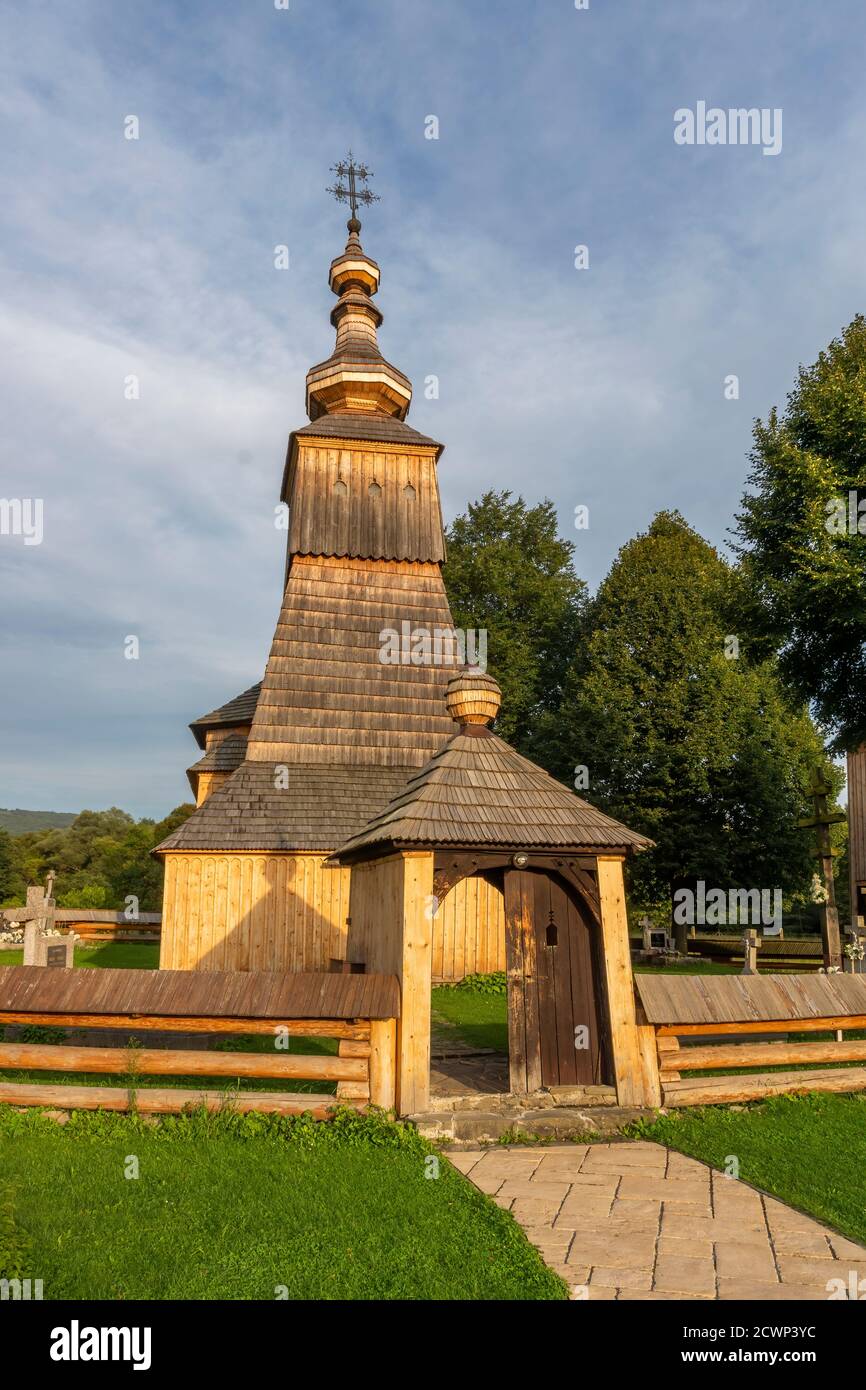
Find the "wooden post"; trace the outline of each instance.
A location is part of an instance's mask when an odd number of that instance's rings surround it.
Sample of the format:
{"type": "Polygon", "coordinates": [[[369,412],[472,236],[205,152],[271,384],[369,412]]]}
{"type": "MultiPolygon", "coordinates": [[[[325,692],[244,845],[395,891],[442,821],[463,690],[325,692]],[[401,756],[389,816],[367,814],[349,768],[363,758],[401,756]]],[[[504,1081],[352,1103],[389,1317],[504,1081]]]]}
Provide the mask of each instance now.
{"type": "Polygon", "coordinates": [[[597,865],[602,937],[602,955],[617,1099],[619,1105],[653,1107],[661,1103],[654,1029],[637,1021],[629,942],[622,861],[620,857],[598,856],[597,865]]]}
{"type": "Polygon", "coordinates": [[[843,812],[833,813],[828,810],[828,797],[833,789],[826,781],[820,768],[816,768],[813,773],[810,788],[813,804],[813,815],[798,822],[800,828],[815,828],[817,849],[824,889],[824,902],[820,905],[821,930],[823,946],[824,968],[842,968],[842,957],[838,909],[836,905],[833,860],[837,852],[831,847],[829,825],[846,820],[843,812]]]}
{"type": "Polygon", "coordinates": [[[420,1113],[428,1108],[429,1098],[432,958],[432,916],[434,859],[432,852],[406,852],[401,855],[403,865],[402,886],[402,950],[400,954],[401,1014],[397,1029],[397,1063],[396,1096],[398,1113],[402,1115],[420,1113]]]}
{"type": "Polygon", "coordinates": [[[757,953],[759,942],[757,930],[751,929],[744,932],[742,939],[744,950],[744,965],[741,974],[746,975],[758,975],[757,964],[757,953]]]}
{"type": "Polygon", "coordinates": [[[397,1027],[395,1019],[371,1020],[370,1053],[370,1103],[386,1110],[394,1110],[396,1102],[396,1065],[397,1027]]]}

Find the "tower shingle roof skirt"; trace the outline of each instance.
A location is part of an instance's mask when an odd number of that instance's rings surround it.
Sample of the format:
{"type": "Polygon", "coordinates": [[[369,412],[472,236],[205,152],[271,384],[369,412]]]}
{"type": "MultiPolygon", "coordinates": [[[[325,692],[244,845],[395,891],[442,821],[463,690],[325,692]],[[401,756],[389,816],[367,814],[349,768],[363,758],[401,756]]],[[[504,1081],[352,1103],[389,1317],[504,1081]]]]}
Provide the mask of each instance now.
{"type": "Polygon", "coordinates": [[[443,446],[437,441],[427,436],[395,417],[388,417],[374,412],[344,411],[320,416],[314,421],[293,431],[293,436],[311,436],[336,437],[384,442],[412,444],[441,450],[443,446]]]}
{"type": "Polygon", "coordinates": [[[241,735],[231,735],[223,739],[209,750],[188,769],[188,773],[215,771],[233,771],[244,761],[247,739],[241,735]]]}
{"type": "Polygon", "coordinates": [[[452,738],[360,832],[345,842],[333,858],[342,860],[388,844],[492,847],[620,849],[640,850],[653,843],[582,800],[495,735],[474,737],[462,732],[452,738]]]}
{"type": "Polygon", "coordinates": [[[201,748],[205,748],[205,734],[207,729],[235,725],[251,724],[255,712],[262,683],[260,681],[222,706],[192,721],[189,726],[201,748]]]}

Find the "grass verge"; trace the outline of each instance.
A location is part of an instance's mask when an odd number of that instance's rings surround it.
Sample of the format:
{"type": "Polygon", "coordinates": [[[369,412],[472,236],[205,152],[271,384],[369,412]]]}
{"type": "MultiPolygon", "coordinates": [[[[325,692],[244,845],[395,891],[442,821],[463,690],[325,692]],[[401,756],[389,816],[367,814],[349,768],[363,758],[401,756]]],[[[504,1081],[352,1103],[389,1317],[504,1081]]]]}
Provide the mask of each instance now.
{"type": "Polygon", "coordinates": [[[63,1127],[38,1112],[21,1113],[0,1110],[0,1168],[15,1205],[7,1214],[9,1249],[21,1276],[43,1279],[46,1299],[305,1299],[533,1300],[567,1298],[566,1286],[543,1262],[512,1217],[475,1188],[407,1126],[343,1110],[332,1123],[223,1112],[171,1117],[154,1126],[135,1117],[76,1112],[63,1127]]]}

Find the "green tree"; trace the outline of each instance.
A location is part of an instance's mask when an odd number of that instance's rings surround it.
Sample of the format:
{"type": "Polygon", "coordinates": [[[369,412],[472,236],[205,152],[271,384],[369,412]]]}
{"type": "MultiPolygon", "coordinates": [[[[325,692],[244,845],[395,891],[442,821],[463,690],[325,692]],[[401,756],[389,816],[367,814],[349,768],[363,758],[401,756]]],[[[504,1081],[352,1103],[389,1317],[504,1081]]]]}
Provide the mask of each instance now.
{"type": "Polygon", "coordinates": [[[549,499],[531,508],[507,491],[490,491],[454,521],[447,533],[448,559],[443,572],[454,622],[459,629],[486,629],[488,636],[487,670],[499,681],[504,696],[496,730],[517,748],[525,747],[533,721],[540,712],[557,710],[579,630],[587,590],[573,569],[574,545],[558,537],[556,511],[549,499]]]}
{"type": "Polygon", "coordinates": [[[5,829],[0,829],[0,904],[12,899],[20,890],[21,886],[14,847],[13,840],[5,829]]]}
{"type": "Polygon", "coordinates": [[[119,909],[123,907],[125,899],[131,895],[137,897],[140,911],[159,911],[162,905],[163,869],[161,862],[151,856],[152,849],[182,824],[195,809],[192,804],[182,804],[158,824],[146,818],[129,827],[121,839],[106,844],[101,854],[101,869],[107,881],[110,902],[119,909]]]}
{"type": "MultiPolygon", "coordinates": [[[[150,852],[196,809],[187,802],[176,808],[159,823],[146,818],[138,822],[117,807],[103,812],[83,811],[69,827],[30,832],[11,838],[12,864],[12,886],[5,894],[10,901],[23,902],[24,885],[44,883],[49,868],[57,873],[55,896],[60,907],[121,909],[127,896],[137,896],[141,911],[157,911],[162,905],[163,866],[150,852]]],[[[3,839],[0,831],[0,890],[3,886],[3,839]]]]}
{"type": "Polygon", "coordinates": [[[836,750],[853,749],[866,741],[866,318],[859,314],[810,368],[802,368],[782,414],[773,408],[766,422],[756,421],[749,482],[755,490],[744,497],[737,524],[751,613],[746,621],[765,642],[765,650],[778,649],[780,671],[800,699],[811,701],[819,721],[833,733],[836,750]]]}
{"type": "Polygon", "coordinates": [[[786,894],[808,895],[814,866],[808,835],[797,827],[797,818],[809,810],[806,787],[812,765],[825,760],[822,742],[805,709],[791,704],[771,660],[751,664],[743,645],[735,657],[729,620],[737,582],[736,572],[676,513],[660,513],[647,531],[624,546],[590,607],[582,652],[574,666],[558,719],[543,721],[537,741],[556,773],[571,782],[578,767],[588,769],[587,799],[655,841],[655,848],[638,856],[632,868],[633,895],[642,907],[669,905],[672,890],[703,879],[709,887],[781,887],[786,894]]]}

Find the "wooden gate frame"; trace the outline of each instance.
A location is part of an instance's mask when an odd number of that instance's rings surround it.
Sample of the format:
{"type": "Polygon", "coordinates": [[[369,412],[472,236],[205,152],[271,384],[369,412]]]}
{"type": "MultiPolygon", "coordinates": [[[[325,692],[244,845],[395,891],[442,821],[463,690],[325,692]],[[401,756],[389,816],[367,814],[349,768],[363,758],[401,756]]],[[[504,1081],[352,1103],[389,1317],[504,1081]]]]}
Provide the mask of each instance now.
{"type": "MultiPolygon", "coordinates": [[[[422,850],[407,847],[389,848],[382,854],[352,864],[347,959],[368,969],[397,975],[401,988],[401,1009],[397,1029],[397,1112],[403,1115],[421,1113],[429,1108],[430,1031],[433,919],[436,904],[458,882],[470,875],[512,865],[518,850],[474,851],[422,850]]],[[[624,855],[611,853],[539,854],[528,851],[519,867],[540,868],[563,877],[578,894],[600,931],[603,997],[599,1002],[607,1021],[617,1101],[620,1106],[649,1108],[661,1105],[654,1029],[637,1022],[623,872],[624,855]]]]}

